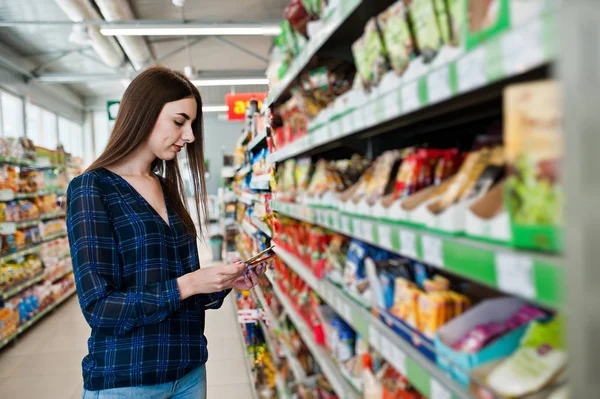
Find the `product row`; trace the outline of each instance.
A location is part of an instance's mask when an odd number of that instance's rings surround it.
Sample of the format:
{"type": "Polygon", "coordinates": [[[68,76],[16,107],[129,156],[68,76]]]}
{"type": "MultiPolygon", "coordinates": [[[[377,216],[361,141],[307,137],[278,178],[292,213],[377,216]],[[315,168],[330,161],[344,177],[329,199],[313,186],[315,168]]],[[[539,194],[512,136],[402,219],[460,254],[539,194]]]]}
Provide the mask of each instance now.
{"type": "Polygon", "coordinates": [[[466,234],[477,238],[511,244],[519,247],[559,252],[562,246],[561,234],[563,202],[561,188],[557,180],[557,171],[562,155],[557,90],[554,82],[539,82],[513,86],[506,89],[503,129],[502,135],[494,124],[485,129],[490,133],[481,134],[472,140],[461,139],[458,147],[432,148],[429,143],[399,150],[386,150],[372,162],[358,155],[342,160],[319,160],[315,163],[311,158],[291,159],[278,165],[276,173],[275,197],[278,201],[302,203],[312,206],[335,209],[348,214],[419,226],[452,234],[466,234]]]}
{"type": "Polygon", "coordinates": [[[71,260],[69,256],[69,252],[68,239],[65,237],[42,244],[40,249],[39,254],[31,254],[12,260],[3,260],[0,266],[0,292],[6,292],[41,275],[48,280],[53,280],[72,270],[71,260]]]}
{"type": "Polygon", "coordinates": [[[48,281],[42,284],[36,285],[22,292],[18,295],[5,302],[3,307],[0,308],[0,342],[19,333],[19,329],[25,326],[39,315],[52,306],[70,292],[74,291],[74,278],[72,274],[54,283],[48,281]]]}
{"type": "MultiPolygon", "coordinates": [[[[439,275],[435,271],[399,258],[374,261],[373,257],[386,257],[373,248],[361,246],[356,242],[351,242],[342,271],[331,270],[327,276],[336,282],[342,274],[341,286],[350,301],[370,306],[373,317],[378,317],[401,337],[438,365],[440,369],[458,382],[470,387],[477,397],[486,397],[485,392],[491,389],[503,397],[523,397],[535,393],[544,399],[554,390],[556,382],[564,382],[564,371],[566,364],[566,352],[561,332],[562,318],[511,297],[503,298],[468,283],[439,275]],[[537,364],[536,371],[530,370],[531,364],[537,364]]],[[[316,297],[307,283],[280,261],[275,259],[275,278],[295,306],[316,297]]],[[[298,308],[308,323],[316,319],[306,309],[298,308]]],[[[320,333],[314,328],[316,340],[320,333]]]]}
{"type": "Polygon", "coordinates": [[[64,165],[72,161],[70,154],[66,153],[61,145],[57,150],[52,150],[35,145],[31,139],[22,137],[20,138],[0,138],[0,156],[12,163],[35,166],[64,165]]]}

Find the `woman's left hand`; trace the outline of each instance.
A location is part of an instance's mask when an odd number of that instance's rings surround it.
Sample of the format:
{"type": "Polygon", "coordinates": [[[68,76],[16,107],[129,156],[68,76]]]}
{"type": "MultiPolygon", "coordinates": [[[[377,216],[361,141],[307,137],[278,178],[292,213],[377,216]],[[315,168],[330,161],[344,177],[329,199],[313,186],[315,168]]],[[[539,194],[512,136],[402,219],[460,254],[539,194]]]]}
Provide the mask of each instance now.
{"type": "Polygon", "coordinates": [[[252,268],[247,268],[246,272],[233,283],[233,288],[241,290],[249,290],[258,284],[259,278],[264,274],[267,269],[267,263],[263,262],[252,268]]]}

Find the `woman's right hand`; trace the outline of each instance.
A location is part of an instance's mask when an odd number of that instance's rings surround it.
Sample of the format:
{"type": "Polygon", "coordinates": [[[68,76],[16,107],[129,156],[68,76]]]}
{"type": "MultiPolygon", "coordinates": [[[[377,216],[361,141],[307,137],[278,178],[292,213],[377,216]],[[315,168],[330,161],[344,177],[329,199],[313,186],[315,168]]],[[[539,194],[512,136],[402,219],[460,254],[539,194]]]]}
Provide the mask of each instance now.
{"type": "Polygon", "coordinates": [[[214,266],[200,269],[178,278],[177,281],[180,292],[181,301],[193,295],[219,292],[231,288],[234,283],[239,277],[243,275],[246,270],[246,265],[242,262],[239,262],[231,264],[214,266]]]}

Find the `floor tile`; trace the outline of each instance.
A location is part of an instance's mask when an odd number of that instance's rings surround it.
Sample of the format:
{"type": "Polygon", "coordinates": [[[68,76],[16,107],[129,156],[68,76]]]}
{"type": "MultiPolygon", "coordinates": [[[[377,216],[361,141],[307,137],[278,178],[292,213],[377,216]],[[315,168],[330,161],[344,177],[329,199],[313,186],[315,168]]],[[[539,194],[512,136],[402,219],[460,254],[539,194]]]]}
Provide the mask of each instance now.
{"type": "Polygon", "coordinates": [[[207,399],[227,399],[231,398],[240,399],[252,399],[252,393],[249,383],[240,384],[218,385],[213,386],[209,385],[207,389],[207,399]]]}
{"type": "Polygon", "coordinates": [[[50,399],[62,399],[69,398],[72,394],[80,377],[71,373],[62,373],[53,375],[37,376],[33,379],[31,375],[23,375],[6,379],[0,385],[0,390],[3,398],[18,399],[35,399],[39,398],[50,399]]]}
{"type": "Polygon", "coordinates": [[[232,362],[228,360],[223,360],[214,358],[210,359],[207,364],[207,380],[209,385],[249,384],[249,378],[246,360],[236,362],[232,362]]]}

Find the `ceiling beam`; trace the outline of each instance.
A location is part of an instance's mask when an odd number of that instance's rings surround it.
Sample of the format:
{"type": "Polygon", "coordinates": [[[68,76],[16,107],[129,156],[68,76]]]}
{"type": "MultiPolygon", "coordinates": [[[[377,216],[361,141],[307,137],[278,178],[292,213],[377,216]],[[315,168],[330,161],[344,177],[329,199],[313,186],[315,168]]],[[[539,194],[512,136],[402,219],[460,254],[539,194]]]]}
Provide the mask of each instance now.
{"type": "Polygon", "coordinates": [[[75,50],[68,50],[62,52],[51,58],[37,65],[36,66],[31,72],[32,74],[36,74],[46,67],[56,62],[73,53],[77,53],[79,51],[75,50]]]}
{"type": "Polygon", "coordinates": [[[219,41],[228,45],[229,46],[239,50],[244,53],[249,55],[266,63],[270,62],[269,61],[268,58],[261,55],[244,47],[233,42],[232,41],[219,36],[213,36],[213,38],[219,41]]]}

